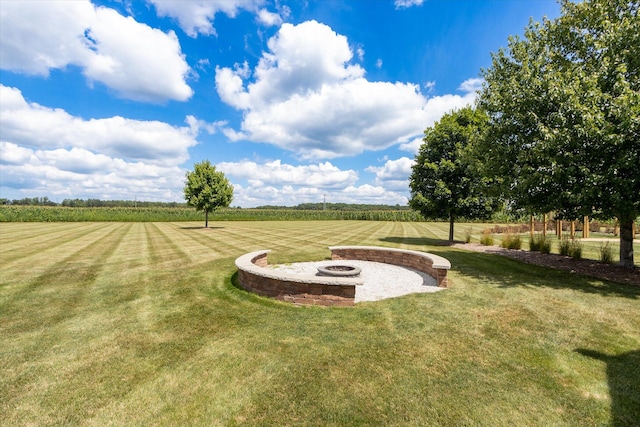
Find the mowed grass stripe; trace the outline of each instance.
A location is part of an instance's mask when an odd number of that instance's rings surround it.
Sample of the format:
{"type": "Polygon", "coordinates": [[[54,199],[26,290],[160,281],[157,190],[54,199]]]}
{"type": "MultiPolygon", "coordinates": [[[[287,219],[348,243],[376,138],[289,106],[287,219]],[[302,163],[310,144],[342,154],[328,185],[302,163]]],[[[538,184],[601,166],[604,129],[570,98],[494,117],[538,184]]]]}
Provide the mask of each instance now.
{"type": "Polygon", "coordinates": [[[44,251],[60,246],[73,241],[80,235],[86,232],[92,232],[106,227],[109,225],[104,223],[99,225],[94,223],[71,224],[67,223],[60,229],[54,227],[49,223],[30,223],[30,228],[26,228],[20,232],[6,231],[2,230],[3,226],[0,223],[0,235],[4,236],[7,235],[12,237],[9,239],[3,239],[0,243],[0,265],[10,262],[19,258],[26,258],[33,255],[39,255],[44,251]],[[14,250],[17,246],[21,249],[18,253],[14,250]]]}
{"type": "Polygon", "coordinates": [[[62,232],[58,233],[59,238],[53,240],[50,246],[34,253],[30,244],[21,245],[17,242],[13,244],[12,256],[0,261],[0,267],[2,283],[27,282],[46,271],[53,265],[63,263],[67,260],[72,260],[77,256],[81,257],[86,248],[97,245],[100,240],[111,233],[115,229],[125,227],[124,223],[94,223],[89,227],[81,226],[71,230],[64,227],[62,232]]]}
{"type": "Polygon", "coordinates": [[[105,265],[105,261],[114,253],[130,228],[131,224],[111,224],[107,232],[75,252],[69,253],[62,259],[50,259],[50,261],[39,275],[15,286],[11,290],[2,301],[3,306],[6,300],[7,314],[14,314],[30,307],[39,307],[35,315],[24,319],[20,322],[6,324],[7,330],[27,331],[31,329],[47,328],[74,315],[75,310],[82,307],[93,283],[105,265]],[[76,283],[83,283],[79,287],[76,283]]]}

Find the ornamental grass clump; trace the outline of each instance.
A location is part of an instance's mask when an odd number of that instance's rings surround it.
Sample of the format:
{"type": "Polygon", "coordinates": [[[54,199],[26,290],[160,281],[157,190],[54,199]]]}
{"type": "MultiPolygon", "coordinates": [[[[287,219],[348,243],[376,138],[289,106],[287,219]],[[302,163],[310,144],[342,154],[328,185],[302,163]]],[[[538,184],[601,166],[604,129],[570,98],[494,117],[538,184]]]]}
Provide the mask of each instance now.
{"type": "Polygon", "coordinates": [[[613,259],[614,253],[613,249],[608,242],[605,243],[600,245],[599,252],[599,260],[604,263],[608,264],[612,264],[613,263],[613,259]]]}
{"type": "Polygon", "coordinates": [[[521,249],[522,243],[522,241],[520,235],[518,234],[507,233],[503,238],[501,244],[502,247],[508,249],[521,249]]]}
{"type": "Polygon", "coordinates": [[[494,238],[492,234],[491,234],[489,230],[484,230],[480,238],[480,243],[483,245],[488,246],[492,246],[494,243],[494,238]]]}
{"type": "Polygon", "coordinates": [[[539,241],[539,249],[542,254],[550,254],[552,245],[551,240],[547,238],[544,236],[542,236],[539,241]]]}
{"type": "Polygon", "coordinates": [[[560,255],[565,256],[571,256],[574,260],[578,260],[582,259],[582,251],[583,247],[581,242],[577,240],[564,239],[559,242],[559,251],[560,255]]]}
{"type": "Polygon", "coordinates": [[[559,241],[559,254],[563,256],[570,256],[571,241],[568,239],[563,239],[559,241]]]}

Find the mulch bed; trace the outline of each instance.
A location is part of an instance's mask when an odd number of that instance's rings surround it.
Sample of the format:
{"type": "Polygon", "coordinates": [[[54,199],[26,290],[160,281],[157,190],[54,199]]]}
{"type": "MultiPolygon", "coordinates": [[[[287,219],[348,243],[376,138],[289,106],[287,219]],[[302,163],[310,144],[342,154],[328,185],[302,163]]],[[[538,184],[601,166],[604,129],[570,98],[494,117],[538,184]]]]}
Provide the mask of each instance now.
{"type": "Polygon", "coordinates": [[[528,263],[557,269],[564,270],[583,275],[625,284],[640,286],[640,269],[630,269],[624,268],[618,265],[607,264],[592,260],[575,260],[570,257],[563,256],[556,254],[544,254],[523,250],[506,249],[498,246],[486,246],[475,243],[455,243],[451,247],[474,251],[495,254],[519,260],[528,263]]]}

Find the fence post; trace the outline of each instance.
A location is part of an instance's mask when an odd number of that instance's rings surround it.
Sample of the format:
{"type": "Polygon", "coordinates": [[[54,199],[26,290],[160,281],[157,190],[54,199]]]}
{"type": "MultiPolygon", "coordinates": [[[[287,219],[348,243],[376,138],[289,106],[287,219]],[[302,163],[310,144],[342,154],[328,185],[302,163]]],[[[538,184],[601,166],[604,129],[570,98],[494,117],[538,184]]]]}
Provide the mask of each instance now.
{"type": "Polygon", "coordinates": [[[546,237],[547,225],[547,213],[543,214],[543,236],[546,237]]]}
{"type": "Polygon", "coordinates": [[[572,220],[571,223],[570,236],[571,234],[571,240],[575,240],[575,220],[572,220]]]}
{"type": "Polygon", "coordinates": [[[530,237],[533,238],[534,234],[535,224],[534,217],[533,213],[531,216],[530,214],[530,237]]]}
{"type": "Polygon", "coordinates": [[[590,233],[589,226],[589,218],[588,216],[584,216],[583,223],[583,238],[589,238],[589,231],[590,233]]]}
{"type": "Polygon", "coordinates": [[[563,221],[560,219],[556,219],[556,233],[559,240],[563,239],[562,238],[562,231],[563,233],[562,227],[563,221]]]}

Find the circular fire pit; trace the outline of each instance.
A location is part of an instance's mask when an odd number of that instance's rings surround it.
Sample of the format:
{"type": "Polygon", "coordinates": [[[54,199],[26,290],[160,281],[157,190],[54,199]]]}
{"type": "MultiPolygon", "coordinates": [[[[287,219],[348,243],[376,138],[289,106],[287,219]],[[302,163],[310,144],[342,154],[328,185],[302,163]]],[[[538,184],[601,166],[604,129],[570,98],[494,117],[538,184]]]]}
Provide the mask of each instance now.
{"type": "Polygon", "coordinates": [[[361,268],[353,266],[341,264],[333,264],[335,265],[322,266],[318,267],[318,273],[323,276],[344,277],[357,277],[361,272],[361,268]]]}

